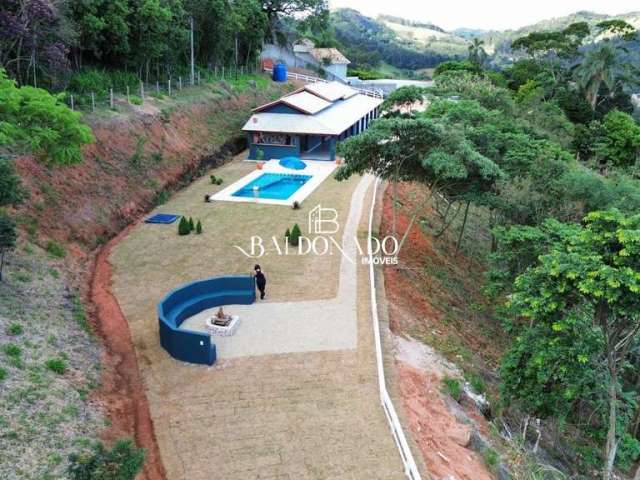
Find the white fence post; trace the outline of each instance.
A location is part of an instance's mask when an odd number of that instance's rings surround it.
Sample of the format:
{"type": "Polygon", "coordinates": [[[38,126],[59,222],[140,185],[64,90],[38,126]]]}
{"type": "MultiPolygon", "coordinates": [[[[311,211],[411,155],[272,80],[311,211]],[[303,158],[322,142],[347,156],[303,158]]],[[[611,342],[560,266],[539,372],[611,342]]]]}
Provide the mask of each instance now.
{"type": "Polygon", "coordinates": [[[158,94],[160,93],[160,89],[159,82],[157,79],[156,84],[156,93],[158,94]]]}
{"type": "Polygon", "coordinates": [[[224,79],[224,66],[222,66],[221,69],[222,73],[221,75],[221,79],[225,80],[224,79]]]}
{"type": "Polygon", "coordinates": [[[182,79],[180,75],[179,80],[179,91],[183,90],[182,89],[182,79]]]}
{"type": "Polygon", "coordinates": [[[114,107],[114,99],[113,90],[114,89],[110,88],[110,108],[113,109],[114,107]]]}
{"type": "Polygon", "coordinates": [[[73,94],[70,94],[70,102],[71,110],[74,110],[74,98],[73,94]]]}
{"type": "Polygon", "coordinates": [[[172,92],[171,87],[171,78],[169,78],[168,81],[168,94],[170,97],[172,92]]]}
{"type": "Polygon", "coordinates": [[[91,98],[92,108],[92,112],[95,112],[95,96],[94,92],[91,92],[91,98]]]}
{"type": "Polygon", "coordinates": [[[144,95],[145,97],[144,88],[144,84],[141,80],[140,85],[140,95],[142,102],[143,104],[144,102],[144,95]]]}
{"type": "Polygon", "coordinates": [[[126,89],[127,104],[131,104],[130,99],[130,88],[127,84],[126,89]]]}

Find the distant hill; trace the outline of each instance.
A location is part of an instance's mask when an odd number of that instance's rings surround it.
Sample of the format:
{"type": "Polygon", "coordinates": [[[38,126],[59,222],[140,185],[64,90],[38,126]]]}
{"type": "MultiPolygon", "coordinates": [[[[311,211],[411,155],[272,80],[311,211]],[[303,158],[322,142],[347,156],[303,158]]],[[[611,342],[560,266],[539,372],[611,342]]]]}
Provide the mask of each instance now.
{"type": "MultiPolygon", "coordinates": [[[[515,39],[536,31],[544,31],[561,30],[573,23],[580,22],[587,22],[592,28],[598,23],[610,19],[623,19],[640,30],[640,11],[614,16],[585,11],[580,11],[570,15],[548,19],[516,30],[494,31],[488,31],[479,36],[485,41],[486,48],[488,52],[494,54],[497,63],[503,63],[511,57],[511,52],[510,45],[515,39]]],[[[589,40],[593,41],[597,40],[594,33],[589,40]]]]}
{"type": "Polygon", "coordinates": [[[434,67],[444,61],[466,56],[466,40],[455,36],[434,25],[416,22],[396,17],[384,16],[374,19],[365,16],[353,9],[339,9],[331,13],[331,20],[336,32],[336,36],[348,58],[358,67],[371,68],[381,62],[388,64],[400,69],[416,70],[434,67]]]}
{"type": "MultiPolygon", "coordinates": [[[[476,37],[485,41],[485,49],[492,57],[492,62],[497,65],[506,65],[518,57],[509,47],[515,39],[536,31],[560,30],[575,22],[585,22],[594,27],[597,23],[609,19],[622,19],[640,29],[640,11],[613,16],[584,11],[561,17],[548,19],[516,30],[488,31],[471,28],[461,28],[449,31],[431,23],[412,20],[389,15],[380,15],[375,19],[365,16],[353,9],[340,9],[332,12],[331,17],[337,38],[347,56],[359,68],[371,68],[380,63],[407,70],[419,70],[436,67],[442,61],[465,58],[470,41],[476,37]]],[[[630,61],[640,61],[640,42],[629,42],[630,61]]],[[[593,27],[594,33],[588,41],[597,41],[593,27]]]]}

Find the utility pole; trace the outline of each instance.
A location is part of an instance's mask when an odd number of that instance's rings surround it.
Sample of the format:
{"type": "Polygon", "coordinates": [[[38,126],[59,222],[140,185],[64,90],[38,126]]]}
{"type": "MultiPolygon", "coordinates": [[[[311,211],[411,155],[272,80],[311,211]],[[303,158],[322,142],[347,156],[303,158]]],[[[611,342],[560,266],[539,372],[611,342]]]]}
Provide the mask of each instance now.
{"type": "Polygon", "coordinates": [[[190,20],[190,48],[191,68],[190,75],[191,85],[193,86],[195,82],[195,78],[194,55],[194,35],[193,18],[191,15],[190,20]]]}
{"type": "Polygon", "coordinates": [[[236,32],[235,41],[235,73],[236,81],[238,78],[238,35],[236,32]]]}

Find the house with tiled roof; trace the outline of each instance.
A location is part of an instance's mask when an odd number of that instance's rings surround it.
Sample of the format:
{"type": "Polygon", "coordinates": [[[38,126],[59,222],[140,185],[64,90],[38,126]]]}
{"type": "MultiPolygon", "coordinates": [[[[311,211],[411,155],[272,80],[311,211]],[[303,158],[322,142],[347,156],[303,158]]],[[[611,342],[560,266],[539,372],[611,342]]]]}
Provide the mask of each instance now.
{"type": "Polygon", "coordinates": [[[335,160],[337,143],[351,136],[356,135],[366,130],[372,121],[379,116],[379,110],[382,98],[365,94],[339,82],[319,82],[307,85],[275,101],[256,108],[242,129],[248,134],[249,159],[258,160],[279,159],[290,156],[311,160],[335,160]]]}

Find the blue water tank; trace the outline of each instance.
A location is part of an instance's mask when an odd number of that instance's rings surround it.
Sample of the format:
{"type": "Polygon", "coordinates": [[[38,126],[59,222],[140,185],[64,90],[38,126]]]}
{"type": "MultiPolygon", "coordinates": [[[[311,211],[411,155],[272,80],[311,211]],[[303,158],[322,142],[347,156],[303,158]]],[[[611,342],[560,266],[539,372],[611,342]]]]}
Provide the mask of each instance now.
{"type": "Polygon", "coordinates": [[[286,82],[287,80],[287,68],[285,64],[275,64],[273,70],[273,75],[272,77],[273,81],[280,82],[286,82]]]}

